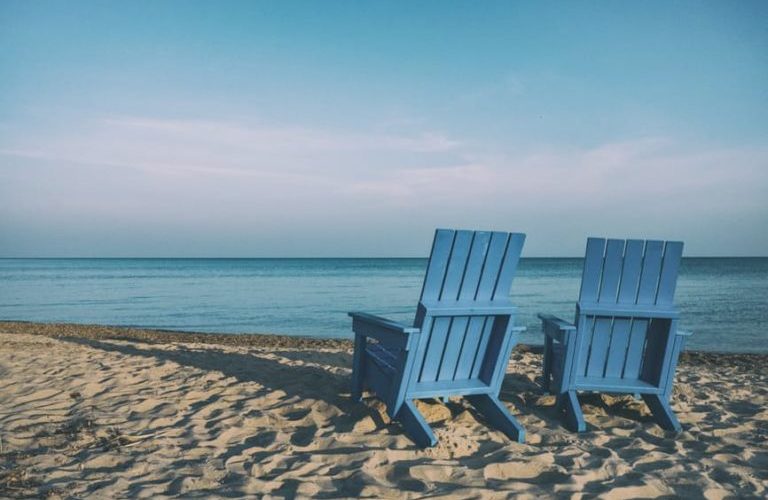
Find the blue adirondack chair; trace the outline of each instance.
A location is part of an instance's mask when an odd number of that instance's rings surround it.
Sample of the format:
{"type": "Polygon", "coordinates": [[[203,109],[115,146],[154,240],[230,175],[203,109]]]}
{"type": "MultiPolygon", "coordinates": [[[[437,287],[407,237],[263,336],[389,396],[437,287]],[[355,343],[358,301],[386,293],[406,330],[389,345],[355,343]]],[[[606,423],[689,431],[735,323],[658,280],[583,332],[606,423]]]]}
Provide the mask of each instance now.
{"type": "Polygon", "coordinates": [[[517,341],[517,333],[524,328],[514,327],[515,309],[509,301],[509,293],[525,238],[525,234],[511,233],[437,229],[435,236],[413,327],[364,313],[351,312],[355,342],[353,365],[352,397],[359,400],[364,388],[370,388],[387,406],[387,412],[392,419],[399,421],[416,444],[423,447],[436,445],[437,441],[431,429],[414,404],[415,399],[444,398],[464,395],[486,420],[514,440],[524,441],[524,429],[497,398],[511,351],[517,341]]]}
{"type": "Polygon", "coordinates": [[[641,395],[661,427],[679,432],[681,427],[669,404],[677,361],[689,333],[678,330],[678,311],[672,302],[684,243],[674,242],[588,238],[579,300],[577,304],[574,325],[547,314],[539,314],[545,336],[544,365],[544,388],[558,395],[558,404],[565,412],[567,426],[576,431],[584,431],[586,426],[577,397],[577,391],[587,391],[641,395]]]}

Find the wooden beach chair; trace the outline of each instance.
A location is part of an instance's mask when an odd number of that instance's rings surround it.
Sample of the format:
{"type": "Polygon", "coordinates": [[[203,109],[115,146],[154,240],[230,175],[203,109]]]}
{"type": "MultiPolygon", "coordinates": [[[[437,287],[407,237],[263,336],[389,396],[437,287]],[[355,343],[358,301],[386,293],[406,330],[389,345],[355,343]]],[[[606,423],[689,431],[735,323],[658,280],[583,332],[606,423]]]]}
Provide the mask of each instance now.
{"type": "Polygon", "coordinates": [[[678,311],[672,302],[684,243],[674,242],[588,238],[579,299],[573,325],[551,315],[539,314],[545,336],[544,365],[544,388],[558,395],[558,403],[565,412],[567,426],[576,431],[584,431],[586,426],[577,397],[577,391],[587,391],[641,395],[661,427],[679,432],[681,427],[669,404],[678,357],[689,333],[678,330],[678,311]]]}
{"type": "Polygon", "coordinates": [[[352,312],[355,347],[353,365],[352,397],[360,400],[363,388],[370,388],[387,406],[387,412],[392,419],[399,421],[416,444],[423,447],[435,445],[437,441],[431,429],[413,403],[417,399],[463,396],[492,424],[512,439],[523,443],[525,431],[498,398],[511,351],[517,341],[518,332],[525,329],[514,327],[515,307],[509,302],[509,293],[525,238],[525,234],[513,233],[437,229],[413,326],[402,325],[370,314],[352,312]]]}

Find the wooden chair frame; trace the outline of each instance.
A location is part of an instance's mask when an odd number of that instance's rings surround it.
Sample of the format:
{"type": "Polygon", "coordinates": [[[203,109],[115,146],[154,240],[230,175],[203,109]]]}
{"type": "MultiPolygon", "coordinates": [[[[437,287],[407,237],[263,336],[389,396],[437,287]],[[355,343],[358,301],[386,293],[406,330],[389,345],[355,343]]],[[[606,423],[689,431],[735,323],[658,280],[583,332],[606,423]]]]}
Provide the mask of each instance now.
{"type": "Polygon", "coordinates": [[[586,425],[577,397],[577,391],[635,394],[642,397],[651,410],[656,420],[663,428],[679,432],[682,428],[669,404],[678,358],[690,333],[678,330],[679,313],[672,302],[684,243],[674,242],[588,238],[580,295],[573,324],[547,314],[539,314],[545,337],[543,373],[545,389],[558,395],[558,404],[565,412],[567,426],[576,431],[585,431],[586,425]]]}
{"type": "Polygon", "coordinates": [[[509,302],[509,292],[526,235],[516,233],[440,230],[436,232],[413,328],[365,313],[350,312],[355,339],[353,366],[352,397],[359,399],[364,389],[370,389],[386,403],[389,416],[401,423],[409,436],[421,447],[434,446],[437,441],[430,427],[416,408],[414,400],[463,396],[493,425],[515,440],[523,442],[525,432],[498,397],[511,352],[522,329],[514,326],[515,307],[509,302]]]}

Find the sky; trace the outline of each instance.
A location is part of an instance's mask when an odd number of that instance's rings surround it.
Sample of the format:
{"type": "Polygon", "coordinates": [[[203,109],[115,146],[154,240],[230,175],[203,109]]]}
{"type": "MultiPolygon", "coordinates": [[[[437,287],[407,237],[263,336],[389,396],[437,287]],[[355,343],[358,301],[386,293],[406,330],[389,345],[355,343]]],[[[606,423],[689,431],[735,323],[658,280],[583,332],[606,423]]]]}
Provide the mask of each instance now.
{"type": "Polygon", "coordinates": [[[503,230],[527,233],[524,256],[582,256],[587,235],[684,240],[688,256],[768,256],[768,2],[515,2],[428,2],[158,1],[104,2],[0,1],[0,257],[310,257],[427,256],[435,227],[503,230]]]}

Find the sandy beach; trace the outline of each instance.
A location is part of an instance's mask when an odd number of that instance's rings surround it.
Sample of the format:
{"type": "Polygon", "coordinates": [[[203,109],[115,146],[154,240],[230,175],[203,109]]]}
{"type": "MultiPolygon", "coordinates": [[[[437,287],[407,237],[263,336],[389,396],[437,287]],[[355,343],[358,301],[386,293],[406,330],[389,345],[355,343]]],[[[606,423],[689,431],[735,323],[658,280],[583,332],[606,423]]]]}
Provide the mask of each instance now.
{"type": "Polygon", "coordinates": [[[553,409],[554,399],[538,387],[541,359],[537,351],[522,345],[514,351],[500,397],[528,430],[527,444],[510,443],[501,433],[490,429],[459,399],[418,404],[441,441],[434,449],[418,450],[396,424],[390,423],[381,404],[368,396],[362,404],[349,400],[351,345],[349,341],[250,335],[237,336],[175,333],[106,327],[0,322],[0,497],[97,498],[227,497],[249,495],[268,498],[315,497],[420,498],[427,497],[485,498],[571,496],[615,498],[677,496],[696,498],[764,497],[768,492],[768,355],[683,354],[672,402],[685,431],[676,436],[655,426],[645,405],[631,398],[590,395],[580,397],[590,429],[579,436],[565,429],[553,409]]]}

